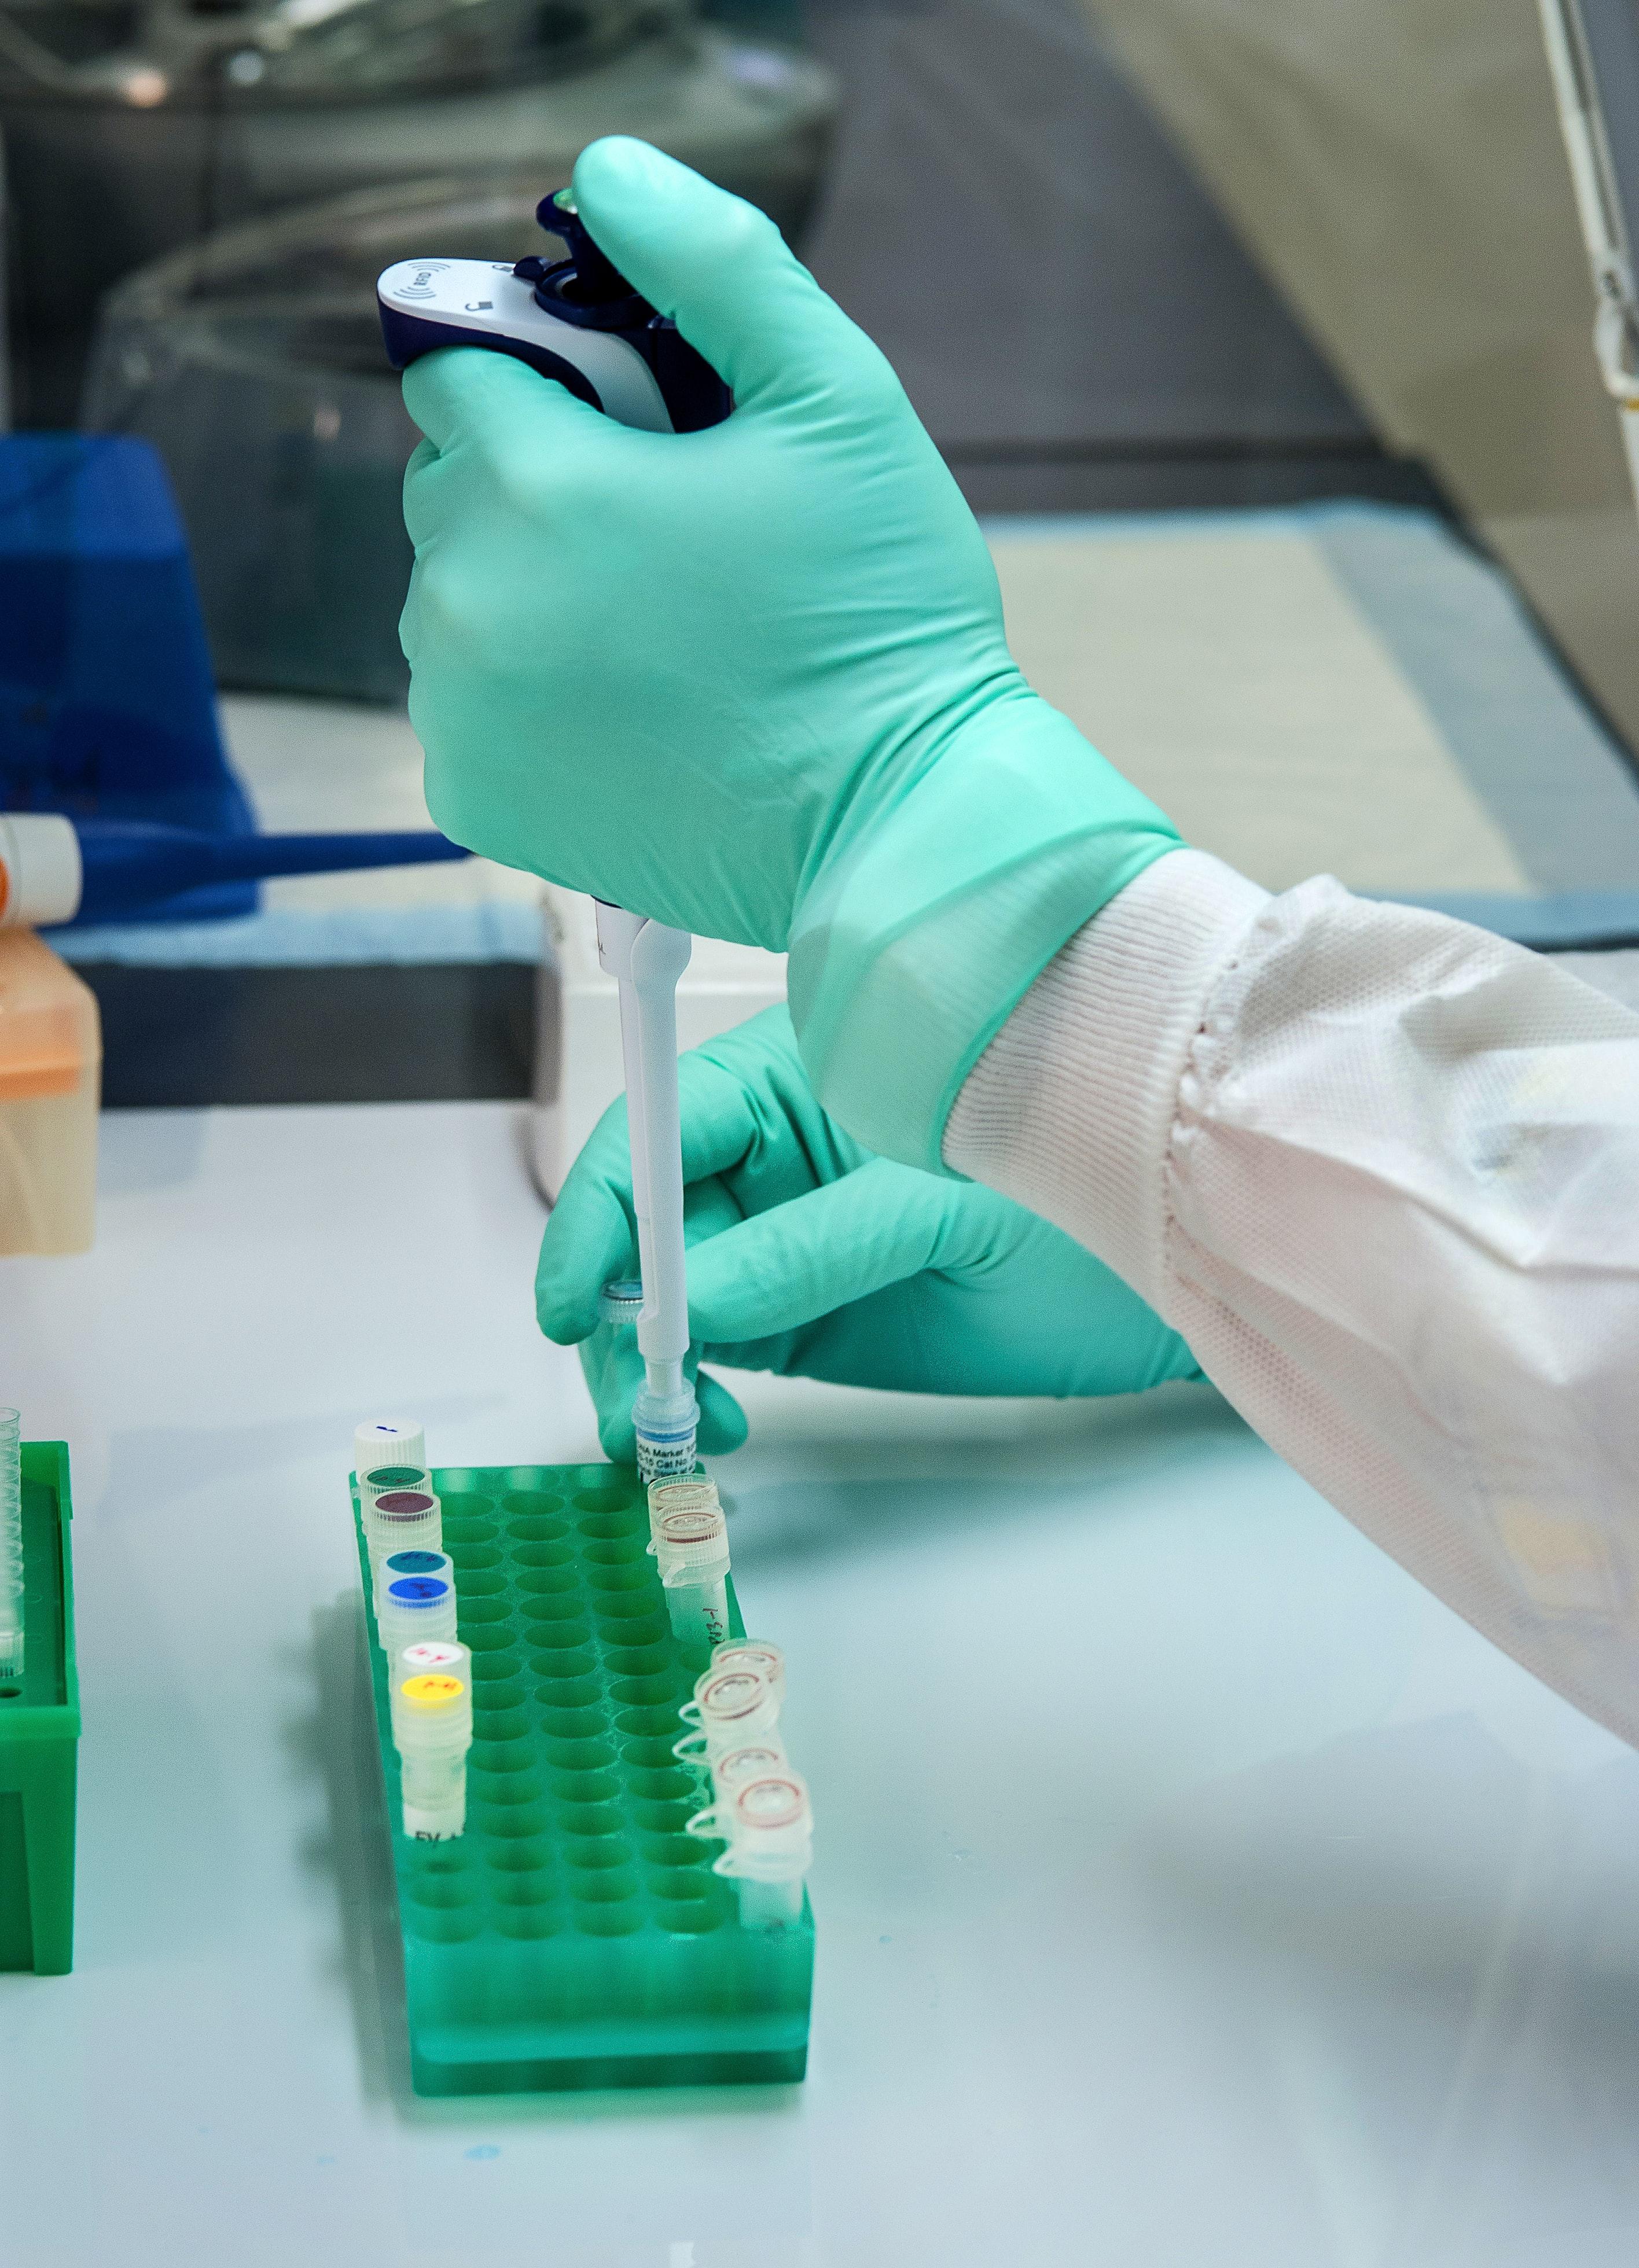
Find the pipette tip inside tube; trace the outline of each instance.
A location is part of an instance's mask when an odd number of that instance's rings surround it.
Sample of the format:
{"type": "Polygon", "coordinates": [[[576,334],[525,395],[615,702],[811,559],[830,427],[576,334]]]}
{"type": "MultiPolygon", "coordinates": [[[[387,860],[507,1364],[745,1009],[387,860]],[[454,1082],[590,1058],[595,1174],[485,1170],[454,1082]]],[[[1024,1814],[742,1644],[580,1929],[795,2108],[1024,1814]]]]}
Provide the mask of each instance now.
{"type": "Polygon", "coordinates": [[[696,1466],[698,1407],[693,1390],[684,1386],[680,1392],[661,1395],[645,1387],[635,1398],[632,1411],[639,1475],[646,1484],[692,1475],[696,1466]]]}

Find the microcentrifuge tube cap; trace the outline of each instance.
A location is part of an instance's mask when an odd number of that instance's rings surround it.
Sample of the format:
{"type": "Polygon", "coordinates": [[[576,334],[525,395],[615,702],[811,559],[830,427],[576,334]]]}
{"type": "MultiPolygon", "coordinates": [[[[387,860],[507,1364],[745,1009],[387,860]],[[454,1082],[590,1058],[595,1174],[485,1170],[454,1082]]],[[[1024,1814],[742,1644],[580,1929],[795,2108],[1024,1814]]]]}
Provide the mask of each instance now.
{"type": "Polygon", "coordinates": [[[732,1668],[727,1670],[707,1672],[697,1687],[698,1722],[709,1732],[759,1730],[773,1721],[778,1712],[778,1701],[772,1687],[761,1672],[745,1668],[732,1668]]]}
{"type": "Polygon", "coordinates": [[[717,1863],[716,1872],[751,1875],[767,1881],[791,1880],[806,1873],[812,1859],[813,1818],[807,1786],[799,1776],[788,1770],[742,1782],[735,1790],[727,1806],[728,1850],[717,1863]]]}
{"type": "Polygon", "coordinates": [[[354,1468],[361,1478],[368,1469],[382,1465],[406,1466],[426,1469],[425,1428],[417,1422],[384,1419],[359,1425],[354,1435],[354,1468]]]}
{"type": "Polygon", "coordinates": [[[725,1639],[713,1649],[711,1668],[712,1671],[734,1666],[752,1668],[763,1673],[779,1697],[783,1698],[786,1686],[783,1652],[771,1642],[746,1638],[725,1639]]]}
{"type": "Polygon", "coordinates": [[[654,1531],[657,1561],[663,1581],[688,1580],[727,1568],[729,1559],[725,1518],[720,1509],[704,1507],[698,1510],[667,1511],[661,1516],[654,1531]]]}
{"type": "Polygon", "coordinates": [[[631,1278],[611,1279],[603,1285],[600,1297],[600,1312],[602,1320],[619,1325],[635,1325],[641,1312],[644,1298],[641,1281],[631,1278]]]}
{"type": "Polygon", "coordinates": [[[647,1495],[652,1521],[671,1512],[720,1509],[720,1500],[717,1483],[705,1476],[660,1479],[648,1485],[647,1495]]]}

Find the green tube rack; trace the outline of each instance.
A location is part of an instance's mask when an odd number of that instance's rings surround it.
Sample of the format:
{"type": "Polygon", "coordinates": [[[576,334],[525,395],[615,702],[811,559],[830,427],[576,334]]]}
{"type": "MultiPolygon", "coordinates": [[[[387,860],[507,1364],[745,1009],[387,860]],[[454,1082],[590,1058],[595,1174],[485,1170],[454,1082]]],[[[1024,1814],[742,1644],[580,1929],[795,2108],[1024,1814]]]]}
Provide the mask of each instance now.
{"type": "MultiPolygon", "coordinates": [[[[696,1774],[670,1754],[684,1728],[676,1713],[706,1661],[674,1640],[648,1539],[646,1500],[634,1475],[609,1465],[437,1469],[445,1549],[454,1561],[461,1638],[472,1649],[475,1735],[469,1762],[467,1832],[454,1842],[420,1843],[402,1834],[398,1757],[391,1739],[386,1662],[376,1639],[367,1552],[353,1498],[403,1947],[413,2087],[423,2095],[801,2080],[805,2073],[814,1948],[813,1913],[772,1931],[743,1928],[733,1885],[711,1871],[720,1846],[684,1834],[684,1821],[707,1800],[696,1774]]],[[[731,1629],[744,1634],[730,1585],[731,1629]]]]}
{"type": "Polygon", "coordinates": [[[80,1715],[74,1630],[70,1541],[71,1501],[68,1448],[63,1442],[25,1442],[21,1449],[25,1587],[24,1668],[20,1680],[0,1682],[0,1972],[67,1973],[72,1967],[77,1771],[80,1715]]]}

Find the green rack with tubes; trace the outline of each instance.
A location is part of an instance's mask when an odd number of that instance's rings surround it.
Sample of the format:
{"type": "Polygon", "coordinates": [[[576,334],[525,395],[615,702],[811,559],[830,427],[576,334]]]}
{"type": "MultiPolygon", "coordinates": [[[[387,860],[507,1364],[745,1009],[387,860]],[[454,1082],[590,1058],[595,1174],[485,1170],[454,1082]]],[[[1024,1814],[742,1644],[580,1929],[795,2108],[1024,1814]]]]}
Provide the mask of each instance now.
{"type": "MultiPolygon", "coordinates": [[[[413,2083],[425,2095],[801,2080],[806,2066],[814,1946],[813,1915],[805,1897],[801,1921],[764,1930],[742,1926],[733,1884],[712,1871],[720,1845],[683,1833],[686,1819],[710,1800],[695,1772],[671,1754],[685,1728],[676,1712],[706,1660],[674,1639],[648,1539],[646,1501],[635,1475],[609,1465],[437,1469],[445,1549],[454,1560],[461,1637],[473,1655],[474,1740],[469,1760],[467,1832],[451,1842],[421,1843],[402,1834],[397,1756],[391,1737],[386,1663],[376,1639],[367,1550],[353,1499],[402,1932],[413,2083]]],[[[731,1630],[745,1634],[730,1583],[731,1630]]]]}
{"type": "Polygon", "coordinates": [[[0,1680],[0,1972],[67,1973],[72,1967],[78,1743],[81,1721],[75,1646],[70,1542],[71,1500],[67,1444],[48,1441],[21,1444],[22,1511],[25,1594],[23,1675],[0,1680]]]}

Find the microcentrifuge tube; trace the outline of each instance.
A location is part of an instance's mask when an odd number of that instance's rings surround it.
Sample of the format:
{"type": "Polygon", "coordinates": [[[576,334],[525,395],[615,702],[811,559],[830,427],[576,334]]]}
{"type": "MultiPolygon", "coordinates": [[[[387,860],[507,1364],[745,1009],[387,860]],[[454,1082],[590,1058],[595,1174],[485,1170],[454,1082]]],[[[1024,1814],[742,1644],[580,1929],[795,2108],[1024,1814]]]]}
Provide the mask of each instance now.
{"type": "Polygon", "coordinates": [[[361,1502],[361,1517],[373,1573],[382,1558],[398,1550],[414,1548],[437,1551],[442,1549],[441,1509],[439,1498],[427,1490],[400,1490],[361,1502]]]}
{"type": "Polygon", "coordinates": [[[800,1920],[803,1908],[804,1878],[812,1862],[812,1813],[808,1790],[800,1777],[789,1770],[742,1781],[727,1802],[728,1847],[714,1863],[713,1872],[736,1879],[742,1924],[749,1928],[772,1928],[800,1920]]]}
{"type": "Polygon", "coordinates": [[[727,1638],[728,1628],[726,1585],[730,1562],[725,1518],[720,1507],[698,1509],[662,1511],[654,1528],[655,1554],[675,1638],[684,1646],[711,1648],[727,1638]]]}
{"type": "Polygon", "coordinates": [[[731,1666],[748,1667],[760,1670],[773,1688],[777,1697],[783,1705],[786,1690],[785,1660],[781,1649],[772,1642],[747,1638],[724,1639],[713,1648],[711,1668],[714,1671],[731,1666]]]}
{"type": "Polygon", "coordinates": [[[461,1662],[423,1669],[406,1658],[422,1650],[412,1646],[397,1660],[392,1682],[391,1712],[394,1739],[400,1756],[404,1834],[420,1840],[447,1840],[464,1833],[467,1758],[473,1734],[469,1655],[461,1662]]]}
{"type": "Polygon", "coordinates": [[[721,1506],[716,1483],[698,1475],[688,1477],[660,1480],[651,1484],[646,1490],[650,1528],[649,1554],[654,1556],[661,1518],[668,1512],[715,1510],[721,1506]]]}
{"type": "Polygon", "coordinates": [[[20,1416],[15,1409],[0,1409],[0,1677],[20,1678],[25,1666],[25,1582],[21,1513],[20,1416]]]}
{"type": "Polygon", "coordinates": [[[382,1650],[392,1661],[407,1646],[429,1639],[454,1640],[457,1628],[457,1603],[454,1586],[444,1579],[427,1576],[410,1576],[395,1580],[381,1587],[378,1609],[378,1627],[382,1650]]]}
{"type": "Polygon", "coordinates": [[[730,1836],[729,1807],[738,1787],[747,1781],[789,1771],[789,1762],[779,1732],[772,1729],[742,1744],[732,1746],[710,1756],[712,1802],[684,1822],[684,1832],[700,1838],[727,1841],[730,1836]]]}
{"type": "Polygon", "coordinates": [[[674,1754],[685,1762],[707,1763],[713,1756],[771,1730],[778,1721],[780,1703],[770,1683],[761,1671],[746,1666],[706,1672],[697,1683],[694,1698],[682,1706],[678,1715],[693,1728],[674,1745],[674,1754]]]}

